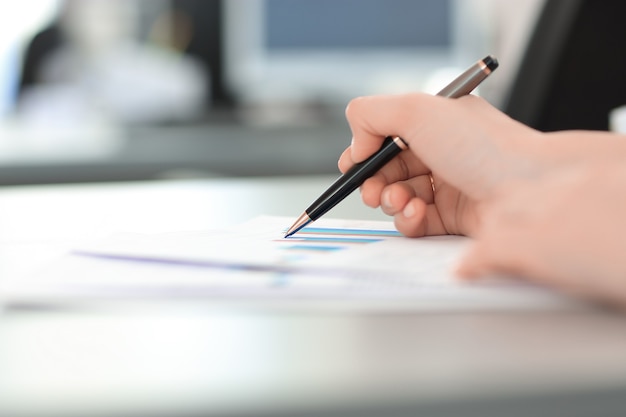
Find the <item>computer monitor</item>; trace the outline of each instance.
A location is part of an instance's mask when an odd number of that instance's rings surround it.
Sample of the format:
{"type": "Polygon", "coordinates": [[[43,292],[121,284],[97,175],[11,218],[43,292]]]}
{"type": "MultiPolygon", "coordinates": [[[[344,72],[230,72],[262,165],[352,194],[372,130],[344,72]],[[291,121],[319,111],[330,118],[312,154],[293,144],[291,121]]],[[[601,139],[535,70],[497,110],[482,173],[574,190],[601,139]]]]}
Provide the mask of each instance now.
{"type": "Polygon", "coordinates": [[[622,18],[626,15],[626,3],[622,0],[547,0],[529,42],[503,110],[512,117],[534,128],[544,131],[571,129],[607,130],[609,126],[609,114],[612,109],[626,104],[626,54],[625,50],[626,28],[622,18]]]}
{"type": "Polygon", "coordinates": [[[225,81],[239,102],[292,101],[341,102],[358,95],[380,93],[423,91],[429,79],[435,71],[444,68],[460,69],[489,52],[486,48],[487,30],[483,25],[481,13],[473,0],[230,0],[224,3],[225,57],[225,81]]]}

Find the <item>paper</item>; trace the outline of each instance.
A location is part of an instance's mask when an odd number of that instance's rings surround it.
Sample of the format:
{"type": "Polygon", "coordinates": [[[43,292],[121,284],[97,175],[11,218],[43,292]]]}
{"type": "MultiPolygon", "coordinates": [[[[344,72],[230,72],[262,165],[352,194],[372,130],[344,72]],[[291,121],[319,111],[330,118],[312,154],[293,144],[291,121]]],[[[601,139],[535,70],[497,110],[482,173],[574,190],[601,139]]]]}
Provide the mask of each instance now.
{"type": "Polygon", "coordinates": [[[345,305],[462,308],[472,307],[507,308],[538,306],[554,306],[566,300],[548,291],[519,282],[503,281],[476,284],[461,282],[451,273],[455,263],[469,243],[467,237],[447,236],[413,239],[402,237],[389,222],[353,221],[322,219],[289,238],[283,238],[285,229],[293,220],[289,218],[261,217],[237,227],[220,231],[118,236],[77,247],[69,254],[40,273],[13,286],[11,294],[68,298],[154,298],[204,298],[213,300],[282,302],[329,301],[345,305]]]}

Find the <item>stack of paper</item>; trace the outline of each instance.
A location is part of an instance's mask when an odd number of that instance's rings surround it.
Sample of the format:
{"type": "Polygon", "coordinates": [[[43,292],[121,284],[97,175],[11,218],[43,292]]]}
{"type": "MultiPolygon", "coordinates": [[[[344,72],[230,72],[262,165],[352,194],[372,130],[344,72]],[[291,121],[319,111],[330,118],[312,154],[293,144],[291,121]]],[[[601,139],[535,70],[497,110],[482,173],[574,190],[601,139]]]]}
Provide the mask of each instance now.
{"type": "Polygon", "coordinates": [[[155,235],[124,235],[82,245],[31,277],[10,284],[5,293],[14,299],[134,299],[157,298],[176,299],[201,298],[215,302],[262,302],[267,304],[329,305],[364,308],[494,308],[546,307],[562,306],[570,301],[547,290],[515,280],[491,280],[480,283],[466,283],[458,280],[452,272],[456,262],[469,242],[466,237],[446,236],[414,239],[402,237],[390,222],[350,221],[322,219],[289,238],[283,238],[285,230],[292,218],[261,217],[234,228],[209,232],[186,232],[155,235]]]}

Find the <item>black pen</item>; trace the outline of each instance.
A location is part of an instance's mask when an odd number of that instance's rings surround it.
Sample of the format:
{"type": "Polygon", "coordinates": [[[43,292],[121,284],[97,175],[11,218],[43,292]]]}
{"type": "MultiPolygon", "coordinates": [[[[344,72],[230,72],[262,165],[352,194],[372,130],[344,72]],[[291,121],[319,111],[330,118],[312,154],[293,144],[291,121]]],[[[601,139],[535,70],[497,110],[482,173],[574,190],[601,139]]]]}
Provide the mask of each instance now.
{"type": "MultiPolygon", "coordinates": [[[[379,151],[374,154],[364,161],[356,164],[349,170],[335,181],[321,196],[310,205],[287,231],[285,238],[291,236],[312,222],[318,219],[363,184],[366,179],[372,176],[402,151],[408,148],[408,144],[400,137],[386,137],[379,151]]],[[[498,67],[498,61],[493,56],[488,56],[477,62],[454,80],[436,95],[451,98],[457,98],[469,94],[498,67]]]]}

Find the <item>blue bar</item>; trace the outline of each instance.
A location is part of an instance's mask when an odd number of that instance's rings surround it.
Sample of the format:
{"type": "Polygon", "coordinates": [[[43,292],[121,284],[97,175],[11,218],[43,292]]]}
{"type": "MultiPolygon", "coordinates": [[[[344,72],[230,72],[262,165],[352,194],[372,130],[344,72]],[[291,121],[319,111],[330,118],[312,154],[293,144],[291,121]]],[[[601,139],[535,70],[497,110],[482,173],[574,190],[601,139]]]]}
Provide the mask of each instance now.
{"type": "Polygon", "coordinates": [[[284,247],[284,249],[293,250],[315,251],[320,252],[331,252],[341,250],[346,247],[339,246],[305,245],[295,245],[284,247]]]}
{"type": "Polygon", "coordinates": [[[330,228],[304,227],[299,233],[300,234],[304,233],[317,234],[344,235],[369,236],[397,237],[401,237],[403,235],[399,232],[394,230],[384,230],[362,229],[352,229],[330,228]]]}
{"type": "Polygon", "coordinates": [[[352,238],[346,237],[309,237],[293,236],[286,239],[293,241],[307,241],[311,242],[332,243],[342,243],[346,244],[355,243],[373,243],[382,241],[385,239],[375,238],[362,238],[356,237],[352,238]]]}

